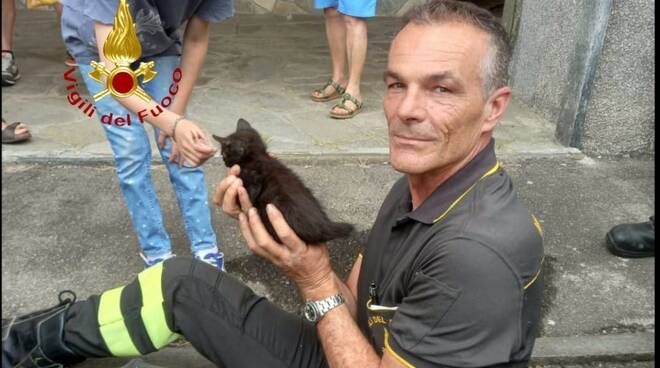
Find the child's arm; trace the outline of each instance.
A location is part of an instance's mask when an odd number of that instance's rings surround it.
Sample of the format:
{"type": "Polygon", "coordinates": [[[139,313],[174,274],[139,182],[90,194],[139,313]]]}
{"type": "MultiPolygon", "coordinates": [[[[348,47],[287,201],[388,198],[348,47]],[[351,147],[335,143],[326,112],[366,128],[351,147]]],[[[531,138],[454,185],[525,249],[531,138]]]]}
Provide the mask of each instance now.
{"type": "Polygon", "coordinates": [[[209,22],[203,20],[193,15],[188,21],[184,35],[181,62],[182,76],[182,80],[178,83],[179,89],[175,99],[171,106],[171,110],[182,115],[185,111],[194,87],[206,59],[209,41],[209,22]]]}
{"type": "MultiPolygon", "coordinates": [[[[188,21],[184,35],[181,62],[182,78],[178,85],[178,90],[173,102],[170,107],[170,110],[178,114],[184,115],[192,92],[205,60],[207,54],[209,38],[209,22],[203,20],[193,15],[188,21]]],[[[169,163],[177,160],[179,153],[179,148],[177,144],[173,142],[169,163]]],[[[163,147],[166,139],[169,134],[165,131],[161,131],[158,141],[159,146],[163,147]]]]}
{"type": "MultiPolygon", "coordinates": [[[[176,128],[176,134],[174,138],[178,145],[179,151],[188,162],[194,166],[200,165],[215,154],[216,150],[210,143],[203,130],[190,120],[185,119],[180,120],[176,128]]],[[[175,120],[181,116],[180,114],[164,108],[164,111],[156,117],[149,115],[144,119],[153,126],[160,129],[170,136],[172,136],[175,120]]],[[[106,58],[103,52],[103,46],[108,36],[112,29],[112,26],[96,22],[95,27],[96,38],[100,61],[105,64],[108,69],[112,70],[115,66],[111,61],[106,58]]],[[[156,107],[157,103],[153,100],[146,102],[136,95],[123,98],[119,98],[112,96],[122,105],[134,113],[145,109],[150,110],[156,107]]]]}

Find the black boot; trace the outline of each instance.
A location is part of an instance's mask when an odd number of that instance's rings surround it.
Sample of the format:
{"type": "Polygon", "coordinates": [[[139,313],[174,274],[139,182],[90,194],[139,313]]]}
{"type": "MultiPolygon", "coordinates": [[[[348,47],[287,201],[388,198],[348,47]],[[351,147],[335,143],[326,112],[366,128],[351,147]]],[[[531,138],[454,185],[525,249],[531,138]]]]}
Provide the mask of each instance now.
{"type": "Polygon", "coordinates": [[[63,342],[63,334],[66,311],[75,302],[76,296],[72,291],[64,291],[59,294],[59,304],[53,307],[10,319],[2,319],[2,368],[19,367],[23,368],[52,367],[61,367],[80,362],[86,359],[72,352],[63,342]],[[66,292],[73,294],[73,300],[61,298],[66,292]]]}
{"type": "Polygon", "coordinates": [[[629,258],[654,257],[655,250],[654,216],[651,216],[650,221],[642,223],[626,224],[618,225],[614,227],[607,233],[606,242],[609,250],[614,254],[621,257],[629,258]]]}

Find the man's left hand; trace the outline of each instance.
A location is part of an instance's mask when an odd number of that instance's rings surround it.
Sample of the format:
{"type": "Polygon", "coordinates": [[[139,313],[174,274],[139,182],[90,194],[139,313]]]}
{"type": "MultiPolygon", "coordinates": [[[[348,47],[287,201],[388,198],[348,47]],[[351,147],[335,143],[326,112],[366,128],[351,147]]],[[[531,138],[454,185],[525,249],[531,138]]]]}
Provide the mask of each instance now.
{"type": "Polygon", "coordinates": [[[288,224],[279,210],[271,203],[267,207],[268,217],[282,244],[277,243],[270,235],[263,224],[255,208],[249,210],[247,216],[243,213],[239,214],[240,229],[247,243],[248,248],[254,253],[268,260],[296,283],[305,299],[318,299],[326,297],[335,293],[334,276],[331,266],[328,248],[322,244],[310,246],[301,240],[288,224]]]}

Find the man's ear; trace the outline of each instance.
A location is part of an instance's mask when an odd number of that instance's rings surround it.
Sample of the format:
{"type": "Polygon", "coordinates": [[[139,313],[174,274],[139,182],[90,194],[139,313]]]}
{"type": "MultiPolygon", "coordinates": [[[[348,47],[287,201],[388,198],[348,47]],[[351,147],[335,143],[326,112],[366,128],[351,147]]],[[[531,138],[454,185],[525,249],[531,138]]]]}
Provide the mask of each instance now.
{"type": "Polygon", "coordinates": [[[482,132],[493,131],[502,118],[507,109],[512,97],[512,91],[509,86],[505,86],[499,88],[492,93],[488,99],[485,106],[484,113],[485,118],[482,128],[482,132]]]}

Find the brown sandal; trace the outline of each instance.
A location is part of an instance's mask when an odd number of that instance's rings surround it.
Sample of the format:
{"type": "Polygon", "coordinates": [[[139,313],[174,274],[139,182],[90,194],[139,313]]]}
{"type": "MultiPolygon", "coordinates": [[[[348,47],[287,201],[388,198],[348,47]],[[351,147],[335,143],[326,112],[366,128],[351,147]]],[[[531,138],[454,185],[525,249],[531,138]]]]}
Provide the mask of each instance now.
{"type": "MultiPolygon", "coordinates": [[[[25,133],[18,135],[15,134],[16,129],[21,122],[15,122],[8,125],[2,129],[2,143],[17,143],[25,141],[31,138],[31,134],[29,131],[25,133]]],[[[4,119],[1,122],[6,123],[4,119]]]]}
{"type": "Polygon", "coordinates": [[[340,102],[335,105],[330,111],[330,117],[337,119],[348,119],[353,117],[359,113],[362,109],[363,103],[359,101],[348,93],[344,93],[340,102]],[[346,111],[346,114],[339,114],[332,112],[336,107],[340,108],[346,111]],[[352,102],[355,106],[355,108],[350,108],[345,105],[346,101],[352,102]]]}
{"type": "Polygon", "coordinates": [[[311,95],[311,99],[316,102],[324,102],[340,98],[345,91],[345,87],[340,86],[339,84],[335,82],[330,78],[324,85],[324,86],[319,89],[314,90],[314,92],[320,94],[322,97],[317,97],[313,94],[311,95]],[[331,94],[327,95],[323,94],[325,90],[328,86],[332,86],[334,90],[331,94]]]}

